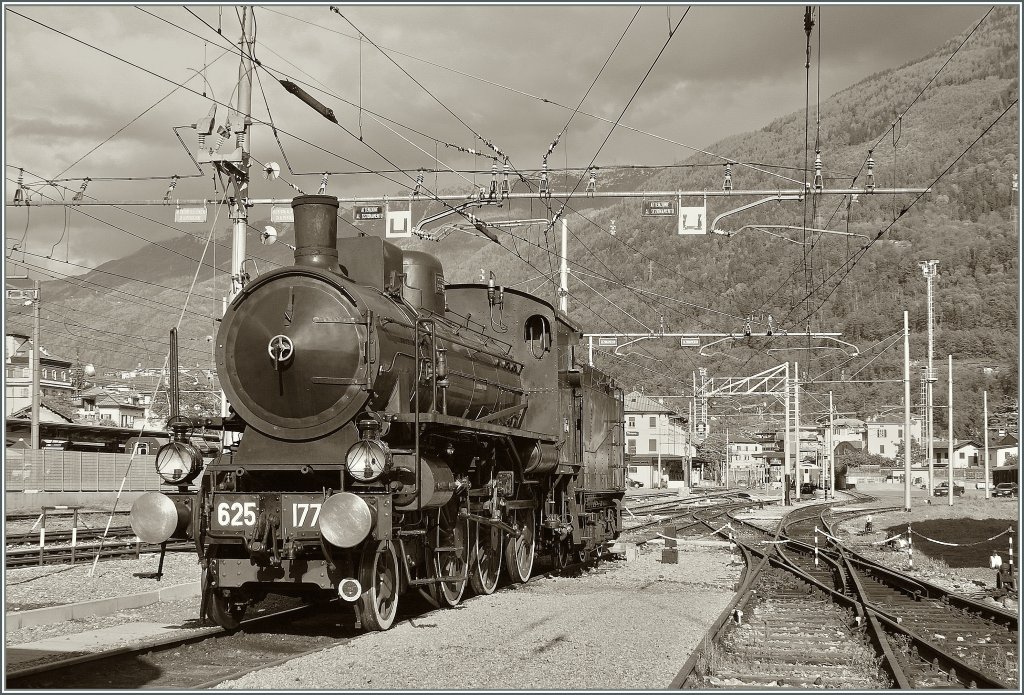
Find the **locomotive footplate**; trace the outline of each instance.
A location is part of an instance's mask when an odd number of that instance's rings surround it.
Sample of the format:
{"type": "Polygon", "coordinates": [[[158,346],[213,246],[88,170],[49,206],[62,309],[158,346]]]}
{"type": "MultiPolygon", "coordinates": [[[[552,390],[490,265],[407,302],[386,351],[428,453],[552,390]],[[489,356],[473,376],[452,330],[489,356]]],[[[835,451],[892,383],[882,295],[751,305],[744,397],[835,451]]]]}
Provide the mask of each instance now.
{"type": "Polygon", "coordinates": [[[326,560],[298,558],[293,560],[282,558],[279,566],[264,566],[254,565],[250,559],[212,558],[209,567],[211,578],[219,588],[238,588],[249,582],[268,583],[311,584],[324,589],[331,589],[343,579],[341,570],[337,568],[332,572],[328,566],[326,560]]]}

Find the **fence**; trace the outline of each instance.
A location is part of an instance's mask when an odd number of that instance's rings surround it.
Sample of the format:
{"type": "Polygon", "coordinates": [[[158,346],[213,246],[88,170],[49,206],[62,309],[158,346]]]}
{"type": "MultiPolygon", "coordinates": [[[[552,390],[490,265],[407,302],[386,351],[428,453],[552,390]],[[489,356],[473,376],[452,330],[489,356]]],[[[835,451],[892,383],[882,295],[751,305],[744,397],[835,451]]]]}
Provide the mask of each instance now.
{"type": "Polygon", "coordinates": [[[9,491],[33,490],[43,492],[102,492],[117,491],[126,472],[130,473],[124,485],[124,491],[160,491],[162,482],[155,470],[155,456],[105,453],[18,449],[7,448],[4,463],[5,489],[9,491]]]}

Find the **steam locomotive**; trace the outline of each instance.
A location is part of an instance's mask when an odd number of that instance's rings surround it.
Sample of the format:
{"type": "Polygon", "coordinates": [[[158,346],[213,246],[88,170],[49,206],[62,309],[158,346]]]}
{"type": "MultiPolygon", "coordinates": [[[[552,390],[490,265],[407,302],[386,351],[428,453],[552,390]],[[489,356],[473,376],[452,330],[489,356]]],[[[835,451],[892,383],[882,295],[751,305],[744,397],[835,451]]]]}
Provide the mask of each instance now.
{"type": "Polygon", "coordinates": [[[483,595],[496,590],[503,567],[510,582],[525,582],[531,575],[536,554],[546,554],[557,566],[602,555],[619,534],[624,490],[622,393],[604,373],[576,361],[581,331],[547,302],[521,291],[488,284],[446,284],[441,263],[429,253],[404,250],[378,237],[337,238],[338,200],[327,195],[295,197],[295,263],[252,278],[229,306],[216,339],[218,373],[232,410],[228,417],[197,423],[178,415],[168,423],[177,437],[157,452],[156,467],[169,490],[142,495],[131,508],[131,525],[140,539],[157,544],[173,538],[194,540],[203,575],[201,615],[228,629],[237,629],[246,609],[272,593],[308,597],[337,595],[354,605],[357,622],[366,630],[386,630],[394,623],[400,594],[417,590],[438,606],[458,605],[468,585],[483,595]],[[242,434],[205,468],[187,439],[191,428],[201,424],[242,434]]]}

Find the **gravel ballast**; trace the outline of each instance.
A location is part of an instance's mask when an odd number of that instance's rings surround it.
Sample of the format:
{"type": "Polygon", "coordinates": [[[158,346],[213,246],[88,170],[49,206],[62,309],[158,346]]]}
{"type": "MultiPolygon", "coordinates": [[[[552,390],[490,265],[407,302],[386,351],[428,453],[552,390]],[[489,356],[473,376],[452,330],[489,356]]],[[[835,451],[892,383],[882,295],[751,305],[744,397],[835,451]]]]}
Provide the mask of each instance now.
{"type": "Polygon", "coordinates": [[[103,560],[97,563],[94,571],[92,562],[74,565],[48,565],[8,569],[5,574],[5,611],[10,612],[153,591],[168,586],[189,582],[199,581],[201,573],[195,553],[168,553],[165,558],[161,581],[133,576],[137,573],[155,572],[158,566],[159,554],[144,554],[139,559],[103,560]]]}
{"type": "Polygon", "coordinates": [[[455,610],[441,610],[397,625],[382,633],[369,633],[346,644],[250,674],[219,687],[238,689],[655,689],[667,686],[732,597],[743,566],[727,550],[707,549],[680,552],[680,564],[662,564],[660,546],[642,548],[636,560],[608,562],[577,577],[540,578],[519,587],[467,600],[455,610]]]}

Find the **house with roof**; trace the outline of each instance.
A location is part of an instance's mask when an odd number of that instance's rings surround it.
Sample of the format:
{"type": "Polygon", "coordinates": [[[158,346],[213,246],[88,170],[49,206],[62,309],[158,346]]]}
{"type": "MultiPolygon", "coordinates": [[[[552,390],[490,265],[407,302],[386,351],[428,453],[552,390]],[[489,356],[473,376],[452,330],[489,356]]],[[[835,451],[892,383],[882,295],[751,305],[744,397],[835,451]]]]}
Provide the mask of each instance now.
{"type": "MultiPolygon", "coordinates": [[[[30,358],[31,342],[27,335],[8,333],[5,337],[4,394],[5,417],[11,416],[14,412],[32,404],[31,394],[32,378],[30,358]]],[[[74,397],[71,369],[73,362],[46,354],[41,348],[39,357],[40,383],[40,398],[54,400],[64,397],[70,399],[74,397]]]]}
{"type": "Polygon", "coordinates": [[[1007,459],[1012,456],[1019,458],[1019,444],[1016,436],[1011,433],[1004,432],[1001,437],[997,435],[989,445],[989,462],[992,467],[1003,467],[1007,465],[1007,459]]]}
{"type": "Polygon", "coordinates": [[[663,478],[666,474],[671,481],[684,481],[684,460],[692,456],[696,449],[689,444],[685,416],[668,407],[664,402],[635,391],[626,395],[624,400],[625,422],[625,450],[627,461],[627,474],[631,479],[640,481],[645,487],[659,487],[661,482],[658,477],[659,464],[663,478]]]}
{"type": "Polygon", "coordinates": [[[80,393],[80,405],[78,409],[79,418],[83,423],[98,424],[108,424],[120,427],[135,427],[139,421],[145,418],[145,407],[139,394],[132,392],[125,392],[103,386],[96,386],[80,393]]]}
{"type": "MultiPolygon", "coordinates": [[[[44,399],[40,402],[39,417],[39,423],[73,423],[76,414],[74,410],[62,404],[51,400],[44,399]]],[[[31,419],[31,404],[14,412],[9,417],[15,419],[31,419]]]]}
{"type": "Polygon", "coordinates": [[[756,438],[741,436],[734,439],[730,438],[728,442],[727,471],[730,484],[745,486],[752,486],[762,484],[766,471],[764,443],[756,438]]]}
{"type": "MultiPolygon", "coordinates": [[[[983,447],[971,440],[959,440],[953,439],[953,469],[983,465],[983,447]]],[[[936,440],[933,444],[934,455],[936,464],[945,466],[949,464],[949,440],[936,440]]]]}
{"type": "MultiPolygon", "coordinates": [[[[866,452],[892,459],[896,459],[904,441],[904,420],[874,419],[865,422],[865,431],[864,442],[866,452]]],[[[922,435],[922,421],[919,417],[911,420],[910,434],[912,451],[917,447],[922,435]]]]}

